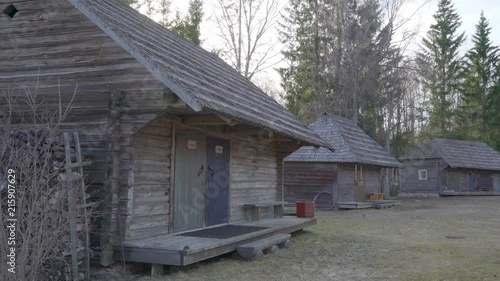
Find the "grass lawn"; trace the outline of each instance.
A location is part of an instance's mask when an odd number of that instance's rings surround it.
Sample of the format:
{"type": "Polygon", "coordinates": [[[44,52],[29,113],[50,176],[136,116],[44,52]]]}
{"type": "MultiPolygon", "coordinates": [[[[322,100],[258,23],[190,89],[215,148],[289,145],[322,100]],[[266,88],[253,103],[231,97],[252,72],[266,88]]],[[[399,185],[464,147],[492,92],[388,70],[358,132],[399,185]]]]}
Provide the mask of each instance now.
{"type": "MultiPolygon", "coordinates": [[[[317,212],[318,224],[294,235],[292,247],[267,256],[261,261],[250,262],[236,259],[228,255],[182,268],[168,267],[166,276],[155,280],[235,280],[239,281],[256,280],[500,280],[500,197],[453,197],[455,198],[411,199],[402,200],[402,205],[392,209],[377,210],[373,209],[343,211],[317,212]]],[[[134,274],[134,280],[141,281],[152,280],[147,273],[134,274]]]]}

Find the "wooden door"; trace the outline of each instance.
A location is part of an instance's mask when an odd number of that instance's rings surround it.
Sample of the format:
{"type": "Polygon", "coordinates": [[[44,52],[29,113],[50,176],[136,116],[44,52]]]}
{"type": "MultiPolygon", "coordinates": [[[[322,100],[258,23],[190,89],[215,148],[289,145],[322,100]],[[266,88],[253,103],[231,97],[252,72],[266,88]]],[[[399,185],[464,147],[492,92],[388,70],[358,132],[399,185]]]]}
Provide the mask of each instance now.
{"type": "Polygon", "coordinates": [[[229,148],[229,141],[223,139],[208,137],[207,142],[207,179],[205,215],[205,223],[207,226],[216,224],[227,223],[229,220],[229,183],[230,179],[229,170],[230,153],[229,148]]]}
{"type": "Polygon", "coordinates": [[[365,172],[363,168],[363,165],[359,164],[355,165],[355,192],[354,196],[356,201],[366,201],[366,185],[365,172]]]}
{"type": "Polygon", "coordinates": [[[456,171],[448,171],[447,174],[447,189],[450,190],[460,191],[459,182],[459,173],[456,171]]]}
{"type": "Polygon", "coordinates": [[[205,196],[206,174],[206,137],[200,134],[189,132],[181,132],[176,132],[175,162],[173,216],[173,231],[177,232],[190,229],[204,227],[205,196]]]}
{"type": "Polygon", "coordinates": [[[469,171],[469,191],[472,192],[477,192],[477,178],[476,174],[473,171],[469,171]]]}
{"type": "Polygon", "coordinates": [[[494,192],[496,192],[500,193],[500,173],[498,174],[494,174],[493,177],[493,186],[494,192]]]}

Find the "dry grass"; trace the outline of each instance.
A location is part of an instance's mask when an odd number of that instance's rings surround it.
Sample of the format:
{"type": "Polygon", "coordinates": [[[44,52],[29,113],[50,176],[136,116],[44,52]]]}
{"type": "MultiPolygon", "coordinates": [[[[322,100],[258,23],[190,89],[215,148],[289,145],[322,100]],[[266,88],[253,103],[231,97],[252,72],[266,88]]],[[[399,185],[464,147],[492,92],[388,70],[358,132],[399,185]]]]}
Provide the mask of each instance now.
{"type": "MultiPolygon", "coordinates": [[[[393,209],[377,210],[372,209],[347,211],[317,212],[318,224],[294,235],[292,247],[265,257],[264,261],[250,262],[234,259],[229,255],[183,268],[169,268],[167,276],[159,280],[236,280],[240,281],[253,280],[500,280],[500,197],[457,197],[453,198],[421,199],[407,199],[402,201],[402,205],[393,209]]],[[[143,275],[139,281],[152,280],[143,275]]]]}

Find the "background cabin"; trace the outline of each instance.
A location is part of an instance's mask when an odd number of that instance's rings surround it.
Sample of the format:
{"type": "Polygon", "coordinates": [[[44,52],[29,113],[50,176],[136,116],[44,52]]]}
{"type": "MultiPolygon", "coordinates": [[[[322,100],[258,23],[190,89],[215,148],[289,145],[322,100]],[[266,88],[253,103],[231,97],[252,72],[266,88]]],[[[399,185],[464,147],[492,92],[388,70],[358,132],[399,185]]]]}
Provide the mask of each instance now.
{"type": "MultiPolygon", "coordinates": [[[[365,201],[368,194],[384,192],[381,187],[384,174],[384,168],[394,168],[402,166],[398,160],[394,158],[352,121],[341,117],[325,113],[308,127],[319,135],[334,148],[334,152],[326,148],[302,147],[289,156],[285,158],[284,171],[284,197],[287,202],[303,201],[312,201],[316,195],[322,192],[330,192],[339,202],[360,201],[365,201]]],[[[317,202],[317,206],[321,207],[322,202],[317,202]]]]}
{"type": "Polygon", "coordinates": [[[404,169],[400,170],[401,190],[402,193],[432,193],[436,194],[444,191],[467,192],[475,193],[479,191],[486,192],[500,192],[500,153],[484,143],[437,138],[433,138],[428,143],[414,148],[407,154],[399,158],[404,165],[404,169]]]}
{"type": "MultiPolygon", "coordinates": [[[[101,263],[108,266],[114,259],[182,265],[236,249],[236,244],[187,260],[177,249],[161,248],[159,242],[146,243],[148,238],[161,237],[162,243],[181,238],[168,235],[194,229],[247,220],[251,217],[244,204],[277,200],[282,159],[302,145],[329,146],[319,136],[303,125],[274,100],[216,56],[190,43],[117,0],[78,0],[12,1],[0,0],[0,11],[16,11],[0,15],[0,88],[5,95],[24,98],[29,93],[36,94],[36,100],[48,112],[61,108],[71,109],[61,126],[63,130],[79,132],[83,156],[93,164],[86,170],[90,193],[95,201],[103,201],[100,236],[94,236],[94,244],[101,244],[101,263]],[[126,257],[123,251],[124,245],[132,245],[126,257]],[[136,249],[143,250],[141,255],[134,255],[136,249]],[[120,253],[113,258],[113,248],[120,253]],[[170,253],[175,259],[168,260],[170,253]]],[[[280,232],[292,231],[305,225],[289,221],[280,232]]],[[[261,217],[272,217],[271,207],[262,209],[261,217]]],[[[16,108],[18,114],[29,110],[25,108],[16,108]]]]}

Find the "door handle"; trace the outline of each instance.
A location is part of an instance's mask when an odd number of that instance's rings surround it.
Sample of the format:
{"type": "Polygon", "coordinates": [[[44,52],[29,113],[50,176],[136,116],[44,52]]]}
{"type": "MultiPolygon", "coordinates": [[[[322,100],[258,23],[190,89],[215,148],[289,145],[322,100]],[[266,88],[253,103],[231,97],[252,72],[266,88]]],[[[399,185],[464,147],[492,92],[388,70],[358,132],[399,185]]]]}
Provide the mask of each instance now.
{"type": "Polygon", "coordinates": [[[208,166],[209,172],[210,172],[210,176],[213,177],[214,173],[213,168],[212,170],[211,166],[208,166]]]}
{"type": "Polygon", "coordinates": [[[203,173],[204,169],[204,165],[201,165],[200,170],[199,170],[197,175],[198,177],[203,173]]]}

